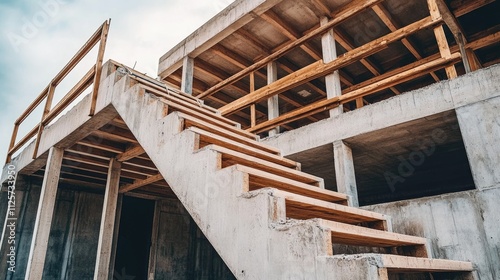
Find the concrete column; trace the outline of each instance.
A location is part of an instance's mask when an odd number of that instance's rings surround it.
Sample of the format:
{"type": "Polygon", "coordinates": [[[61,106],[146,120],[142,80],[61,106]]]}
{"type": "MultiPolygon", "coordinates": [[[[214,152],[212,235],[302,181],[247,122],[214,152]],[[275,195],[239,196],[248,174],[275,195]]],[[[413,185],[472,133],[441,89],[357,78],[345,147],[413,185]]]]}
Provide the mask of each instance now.
{"type": "Polygon", "coordinates": [[[194,67],[194,59],[188,56],[185,56],[183,60],[182,76],[181,83],[181,91],[185,93],[192,94],[193,92],[194,67]]]}
{"type": "MultiPolygon", "coordinates": [[[[268,99],[268,119],[270,120],[279,117],[279,100],[278,95],[276,95],[268,99]]],[[[276,62],[272,62],[267,65],[267,83],[270,84],[276,81],[277,81],[278,77],[277,72],[277,64],[276,62]]],[[[273,136],[279,133],[279,127],[277,127],[269,131],[269,136],[273,136]]]]}
{"type": "Polygon", "coordinates": [[[50,233],[51,226],[54,210],[60,173],[64,151],[63,149],[54,147],[50,148],[43,180],[36,218],[28,261],[25,279],[29,280],[42,279],[45,260],[50,233]]]}
{"type": "MultiPolygon", "coordinates": [[[[332,61],[337,58],[337,53],[334,34],[332,29],[323,35],[321,39],[322,45],[323,60],[325,64],[332,61]]],[[[338,70],[333,73],[329,75],[325,76],[327,98],[331,98],[336,97],[341,95],[341,86],[339,72],[338,70]]],[[[341,105],[338,107],[330,110],[330,117],[337,116],[343,112],[343,106],[341,105]]],[[[320,21],[320,25],[324,25],[328,23],[328,18],[324,17],[320,21]]]]}
{"type": "Polygon", "coordinates": [[[500,97],[496,97],[472,104],[457,108],[456,112],[463,140],[466,150],[471,170],[476,188],[480,190],[496,187],[500,187],[500,146],[498,140],[500,137],[500,118],[498,112],[498,108],[500,108],[500,97]]]}
{"type": "Polygon", "coordinates": [[[110,162],[105,193],[101,222],[98,245],[96,262],[94,276],[95,280],[111,279],[113,273],[110,273],[110,267],[112,266],[110,262],[113,253],[112,249],[115,225],[115,221],[118,201],[119,185],[121,166],[121,162],[113,158],[110,162]]]}
{"type": "Polygon", "coordinates": [[[359,207],[359,205],[355,175],[353,160],[352,151],[343,141],[337,141],[333,143],[334,149],[334,163],[336,176],[336,180],[338,192],[346,194],[351,196],[350,206],[359,207]]]}

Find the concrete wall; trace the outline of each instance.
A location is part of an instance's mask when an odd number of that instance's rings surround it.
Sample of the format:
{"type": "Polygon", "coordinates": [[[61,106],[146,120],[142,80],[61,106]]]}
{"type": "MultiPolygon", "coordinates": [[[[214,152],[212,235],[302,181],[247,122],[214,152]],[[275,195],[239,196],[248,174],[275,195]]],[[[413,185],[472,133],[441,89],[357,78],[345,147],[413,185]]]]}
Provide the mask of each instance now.
{"type": "MultiPolygon", "coordinates": [[[[44,271],[43,279],[87,279],[92,278],[95,261],[100,220],[100,213],[102,206],[102,195],[86,193],[60,189],[57,196],[54,218],[52,224],[46,261],[44,271]]],[[[16,235],[17,252],[16,269],[15,273],[7,272],[6,255],[2,249],[0,268],[0,279],[24,279],[38,204],[41,186],[41,181],[27,177],[18,179],[16,189],[16,198],[19,211],[17,215],[18,221],[16,235]]],[[[5,212],[1,212],[2,219],[4,219],[5,212]]],[[[0,204],[4,205],[6,200],[2,200],[0,204]]]]}
{"type": "Polygon", "coordinates": [[[434,258],[438,258],[467,261],[471,261],[477,268],[481,280],[493,280],[500,279],[500,232],[499,228],[500,222],[500,203],[500,187],[482,191],[476,190],[431,197],[362,207],[365,209],[392,216],[393,230],[396,232],[429,238],[433,252],[434,258]]]}
{"type": "MultiPolygon", "coordinates": [[[[89,279],[93,278],[103,199],[103,194],[90,193],[64,189],[59,189],[56,202],[43,278],[44,279],[89,279]]],[[[235,279],[231,272],[202,233],[178,200],[170,199],[160,202],[160,217],[156,263],[156,279],[235,279]]],[[[16,234],[17,252],[16,273],[7,273],[7,257],[5,249],[5,241],[0,257],[0,279],[24,279],[41,188],[41,182],[37,179],[32,179],[20,176],[16,185],[16,196],[17,204],[16,215],[18,222],[16,234]]],[[[0,222],[3,226],[7,207],[7,192],[3,191],[0,195],[0,222]]]]}

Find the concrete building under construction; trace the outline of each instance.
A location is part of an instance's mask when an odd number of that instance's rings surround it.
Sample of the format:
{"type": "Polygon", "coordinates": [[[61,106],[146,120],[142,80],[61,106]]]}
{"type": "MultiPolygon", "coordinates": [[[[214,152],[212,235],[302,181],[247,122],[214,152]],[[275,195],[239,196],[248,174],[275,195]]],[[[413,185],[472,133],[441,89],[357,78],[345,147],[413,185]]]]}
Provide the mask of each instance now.
{"type": "Polygon", "coordinates": [[[158,78],[149,77],[113,60],[102,62],[110,23],[106,20],[16,121],[1,179],[0,207],[1,239],[0,279],[335,279],[339,280],[446,279],[500,280],[500,35],[500,2],[493,0],[237,0],[159,59],[158,78]],[[61,100],[54,100],[54,91],[71,70],[94,48],[98,48],[96,63],[61,100]],[[39,107],[44,110],[40,122],[24,136],[18,131],[25,120],[39,107]]]}

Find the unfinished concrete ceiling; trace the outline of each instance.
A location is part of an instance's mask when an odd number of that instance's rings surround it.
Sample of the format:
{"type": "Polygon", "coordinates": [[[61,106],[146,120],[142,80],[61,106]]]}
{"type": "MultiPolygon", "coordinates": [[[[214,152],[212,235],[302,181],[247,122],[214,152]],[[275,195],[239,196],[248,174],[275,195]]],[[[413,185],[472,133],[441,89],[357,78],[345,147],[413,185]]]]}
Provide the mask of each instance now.
{"type": "MultiPolygon", "coordinates": [[[[285,45],[309,33],[318,27],[321,16],[333,17],[347,4],[354,4],[349,1],[313,0],[286,0],[282,1],[267,1],[254,11],[246,11],[251,18],[244,23],[229,27],[211,37],[209,27],[220,28],[220,24],[206,25],[192,35],[196,45],[191,53],[184,54],[194,57],[194,72],[193,95],[200,95],[210,88],[280,49],[285,45]],[[209,38],[205,45],[200,38],[205,37],[209,38]]],[[[426,1],[407,1],[389,0],[378,3],[333,27],[338,56],[428,16],[429,10],[426,1]]],[[[389,44],[386,48],[365,58],[341,68],[340,73],[343,91],[379,75],[440,52],[432,28],[413,33],[406,39],[389,44]]],[[[500,23],[495,11],[500,10],[500,3],[496,1],[473,1],[449,0],[445,2],[461,28],[467,42],[477,42],[471,49],[479,65],[484,67],[498,62],[500,50],[497,35],[494,44],[483,45],[476,40],[497,33],[500,29],[500,23]]],[[[322,59],[321,36],[316,37],[286,53],[277,60],[279,66],[278,79],[322,59]]],[[[284,92],[280,94],[280,113],[284,113],[326,97],[325,79],[321,77],[284,92]]],[[[446,78],[445,70],[437,70],[429,75],[419,76],[405,82],[364,97],[364,104],[376,102],[406,91],[427,85],[446,78]]],[[[251,79],[247,76],[204,98],[208,104],[215,107],[220,107],[248,94],[250,90],[251,79]]],[[[181,85],[182,69],[174,54],[184,48],[190,38],[185,41],[169,52],[160,60],[159,74],[162,79],[178,87],[181,85]]],[[[283,125],[283,130],[292,129],[328,117],[327,111],[283,125]]],[[[241,123],[245,127],[250,125],[250,110],[246,108],[230,116],[241,123]]],[[[267,120],[267,104],[264,100],[256,105],[256,115],[257,123],[267,120]]],[[[261,88],[267,84],[265,67],[255,72],[255,89],[261,88]]],[[[451,47],[459,49],[449,28],[445,27],[446,36],[451,47]]],[[[345,110],[356,109],[355,101],[344,105],[345,110]]],[[[465,73],[462,63],[457,63],[457,71],[461,74],[465,73]]],[[[225,13],[214,17],[214,22],[225,13]]],[[[236,1],[234,6],[241,5],[240,1],[236,1]]]]}

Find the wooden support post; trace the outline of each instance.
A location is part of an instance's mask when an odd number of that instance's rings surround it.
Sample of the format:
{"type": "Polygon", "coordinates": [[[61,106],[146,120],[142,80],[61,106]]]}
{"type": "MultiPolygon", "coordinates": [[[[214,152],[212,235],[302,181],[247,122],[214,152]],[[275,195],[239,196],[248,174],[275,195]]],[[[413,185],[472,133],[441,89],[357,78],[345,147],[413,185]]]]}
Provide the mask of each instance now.
{"type": "Polygon", "coordinates": [[[194,69],[194,58],[192,58],[188,56],[185,56],[183,60],[182,74],[181,87],[181,92],[192,94],[193,92],[194,69]]]}
{"type": "Polygon", "coordinates": [[[109,167],[103,206],[99,237],[96,262],[94,274],[94,280],[102,280],[111,279],[112,275],[110,271],[113,239],[118,198],[119,184],[120,180],[121,164],[117,159],[111,158],[109,167]]]}
{"type": "Polygon", "coordinates": [[[466,51],[466,55],[467,55],[471,70],[471,71],[475,71],[481,69],[482,67],[481,62],[480,62],[475,54],[473,49],[467,48],[466,51]]]}
{"type": "Polygon", "coordinates": [[[468,55],[465,47],[466,43],[465,39],[462,33],[458,33],[455,37],[456,40],[461,54],[463,63],[465,70],[466,73],[470,73],[472,70],[471,64],[469,60],[469,56],[468,55]]]}
{"type": "MultiPolygon", "coordinates": [[[[442,59],[443,58],[447,59],[451,57],[451,53],[445,34],[443,27],[441,25],[434,28],[434,32],[437,42],[442,59]]],[[[442,18],[442,16],[437,4],[436,0],[427,0],[430,12],[431,20],[438,20],[442,18]]],[[[456,67],[453,65],[445,68],[448,79],[452,79],[457,77],[456,67]]]]}
{"type": "Polygon", "coordinates": [[[154,280],[155,278],[156,264],[156,255],[158,243],[158,235],[160,219],[161,211],[161,204],[159,200],[155,201],[155,207],[153,219],[152,230],[151,243],[149,260],[148,271],[148,280],[154,280]]]}
{"type": "Polygon", "coordinates": [[[123,194],[119,194],[118,197],[117,203],[117,207],[115,219],[115,223],[113,235],[113,239],[111,252],[110,265],[110,272],[111,272],[109,276],[113,279],[112,277],[115,270],[115,265],[116,257],[118,242],[120,224],[121,218],[121,214],[123,202],[123,194]]]}
{"type": "Polygon", "coordinates": [[[18,132],[19,128],[20,125],[17,123],[15,123],[9,146],[9,149],[7,154],[6,163],[7,165],[12,159],[12,155],[10,151],[14,148],[18,132]]]}
{"type": "Polygon", "coordinates": [[[356,101],[356,108],[358,108],[358,109],[363,107],[364,106],[364,102],[363,98],[357,98],[356,101]]]}
{"type": "MultiPolygon", "coordinates": [[[[268,105],[268,120],[271,120],[276,118],[279,117],[279,99],[278,95],[275,95],[270,97],[267,101],[268,105]]],[[[277,71],[278,67],[276,62],[274,61],[270,62],[267,66],[267,83],[270,84],[278,80],[278,76],[277,71]]],[[[275,127],[269,131],[269,136],[273,136],[279,133],[279,127],[275,127]]]]}
{"type": "Polygon", "coordinates": [[[354,167],[352,151],[350,147],[346,145],[343,141],[337,141],[333,143],[334,153],[334,159],[335,171],[337,187],[338,192],[346,194],[350,196],[349,205],[355,207],[359,207],[359,205],[354,167]]]}
{"type": "MultiPolygon", "coordinates": [[[[323,60],[324,63],[329,63],[337,58],[337,53],[334,33],[332,28],[329,31],[322,35],[321,40],[322,44],[323,60]]],[[[337,70],[330,74],[325,76],[327,98],[330,99],[341,95],[341,84],[340,80],[339,71],[337,70]]],[[[337,116],[343,112],[343,106],[341,105],[337,107],[330,110],[330,117],[337,116]]],[[[329,21],[327,17],[322,17],[320,20],[320,25],[322,26],[327,25],[329,21]]]]}
{"type": "MultiPolygon", "coordinates": [[[[250,107],[250,127],[254,127],[256,124],[256,105],[254,104],[253,103],[250,107]]],[[[251,72],[250,75],[250,92],[256,91],[255,90],[255,72],[251,72]]]]}
{"type": "Polygon", "coordinates": [[[50,232],[56,198],[59,179],[64,151],[59,148],[53,147],[50,148],[44,175],[37,213],[28,260],[25,279],[28,280],[37,280],[42,279],[50,232]]]}
{"type": "Polygon", "coordinates": [[[104,57],[105,50],[111,19],[110,19],[104,23],[102,27],[100,37],[100,41],[96,63],[95,67],[95,71],[93,84],[93,88],[89,116],[93,116],[95,113],[98,94],[99,89],[102,70],[102,66],[104,57]]]}

